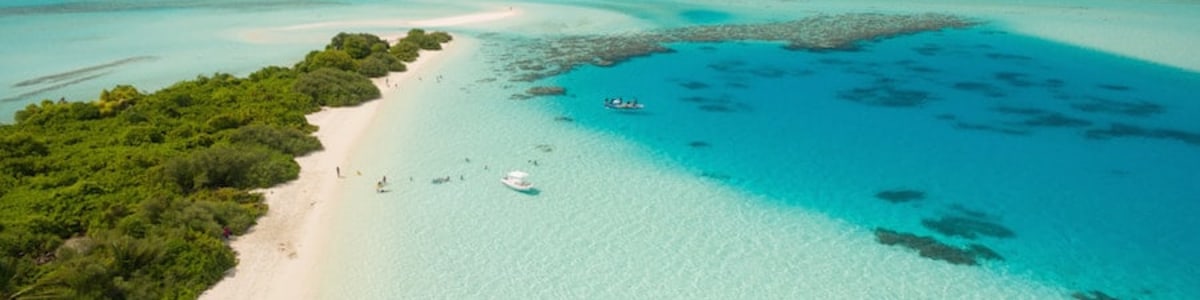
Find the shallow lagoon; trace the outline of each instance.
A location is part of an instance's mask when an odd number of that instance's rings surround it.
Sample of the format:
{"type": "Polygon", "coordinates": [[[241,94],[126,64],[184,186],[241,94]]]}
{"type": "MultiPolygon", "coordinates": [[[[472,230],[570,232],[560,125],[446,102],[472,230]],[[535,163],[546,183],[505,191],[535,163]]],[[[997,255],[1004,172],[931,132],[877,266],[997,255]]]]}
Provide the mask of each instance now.
{"type": "MultiPolygon", "coordinates": [[[[511,48],[484,28],[465,28],[463,34],[481,37],[484,49],[440,70],[448,79],[405,91],[421,101],[389,106],[354,162],[370,175],[386,174],[398,181],[395,192],[380,196],[370,192],[371,178],[363,179],[363,189],[348,189],[339,215],[322,295],[388,298],[393,296],[664,297],[920,298],[935,295],[1042,298],[1096,289],[1121,298],[1197,298],[1200,243],[1196,237],[1198,146],[1194,143],[1200,108],[1185,97],[1200,81],[1195,74],[1052,43],[988,28],[917,35],[871,43],[858,52],[796,53],[768,43],[675,44],[675,53],[636,59],[612,68],[588,67],[534,84],[566,86],[569,95],[514,101],[508,97],[529,87],[494,74],[511,48]],[[929,236],[953,245],[983,244],[1004,258],[970,268],[922,258],[913,250],[879,245],[872,232],[877,226],[929,236]],[[543,192],[533,197],[508,192],[495,179],[507,169],[528,169],[543,192]],[[612,96],[637,97],[649,107],[640,113],[623,114],[601,109],[599,99],[612,96]],[[894,203],[877,198],[880,191],[919,190],[920,199],[894,203]],[[446,185],[428,184],[429,177],[462,175],[446,185]]],[[[0,16],[6,35],[28,43],[2,47],[4,98],[68,82],[64,87],[0,103],[4,118],[36,98],[83,100],[118,82],[150,89],[212,71],[244,74],[265,65],[290,63],[335,32],[384,30],[385,26],[321,27],[279,34],[258,29],[339,20],[349,15],[420,18],[475,11],[471,5],[443,7],[417,1],[403,8],[325,2],[298,6],[258,6],[245,11],[219,6],[0,16]],[[59,74],[74,74],[65,80],[13,87],[15,83],[59,74]]],[[[760,20],[752,16],[694,5],[680,8],[622,3],[590,6],[638,12],[645,23],[623,23],[618,27],[674,26],[760,20]]],[[[560,20],[516,26],[550,36],[610,27],[595,24],[560,20]]]]}
{"type": "Polygon", "coordinates": [[[952,244],[982,243],[1006,259],[984,267],[1000,272],[1032,273],[1034,277],[1074,290],[1101,290],[1120,297],[1173,297],[1197,294],[1200,278],[1191,272],[1200,262],[1200,241],[1195,237],[1198,185],[1200,123],[1190,116],[1200,115],[1200,106],[1187,100],[1190,88],[1200,84],[1198,75],[985,28],[922,34],[870,43],[857,52],[793,52],[767,43],[673,44],[676,53],[640,59],[612,68],[587,68],[550,80],[569,89],[573,95],[552,100],[559,114],[570,116],[581,126],[616,133],[671,158],[694,176],[771,198],[777,209],[815,211],[869,230],[877,226],[933,236],[952,244]],[[599,97],[636,96],[650,108],[631,114],[596,109],[599,97]],[[924,193],[922,199],[901,203],[882,201],[875,194],[893,189],[914,189],[924,193]],[[961,230],[1012,231],[999,237],[964,235],[961,230]]]}

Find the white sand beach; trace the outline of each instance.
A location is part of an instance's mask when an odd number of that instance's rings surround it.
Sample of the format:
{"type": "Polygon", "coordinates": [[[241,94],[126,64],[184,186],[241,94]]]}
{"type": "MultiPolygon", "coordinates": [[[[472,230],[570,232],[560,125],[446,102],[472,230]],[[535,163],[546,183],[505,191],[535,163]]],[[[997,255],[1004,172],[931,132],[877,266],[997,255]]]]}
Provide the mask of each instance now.
{"type": "MultiPolygon", "coordinates": [[[[361,167],[347,165],[349,156],[365,131],[371,126],[381,106],[391,102],[405,101],[406,96],[401,91],[406,83],[427,72],[428,65],[438,65],[448,51],[463,51],[452,40],[442,51],[423,51],[417,61],[407,64],[407,72],[394,72],[383,78],[371,79],[381,91],[382,98],[355,107],[329,108],[307,116],[309,122],[320,128],[315,134],[325,149],[296,159],[301,167],[300,179],[262,191],[270,210],[247,234],[233,238],[231,246],[238,254],[238,264],[223,280],[202,295],[201,299],[312,299],[310,280],[317,274],[310,274],[315,270],[329,223],[326,215],[340,199],[335,199],[339,190],[349,177],[365,176],[360,173],[361,167]]],[[[512,10],[499,13],[484,13],[435,19],[422,24],[466,24],[491,21],[518,15],[518,11],[512,10]]],[[[381,37],[391,41],[402,37],[402,33],[382,33],[381,37]]]]}

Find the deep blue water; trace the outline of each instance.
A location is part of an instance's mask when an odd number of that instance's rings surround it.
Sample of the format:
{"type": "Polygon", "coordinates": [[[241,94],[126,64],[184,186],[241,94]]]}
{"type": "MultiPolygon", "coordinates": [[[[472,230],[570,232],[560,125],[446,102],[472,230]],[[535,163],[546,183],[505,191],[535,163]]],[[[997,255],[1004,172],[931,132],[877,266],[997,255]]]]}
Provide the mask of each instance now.
{"type": "MultiPolygon", "coordinates": [[[[639,58],[610,68],[588,67],[548,80],[569,90],[551,109],[590,129],[614,132],[674,159],[670,163],[711,181],[777,200],[779,209],[811,209],[866,228],[883,227],[932,236],[953,245],[984,244],[1006,258],[983,265],[999,272],[1019,272],[1075,290],[1097,290],[1122,298],[1200,298],[1200,220],[1200,109],[1192,90],[1200,85],[1198,74],[985,28],[920,34],[867,43],[859,52],[792,52],[770,43],[675,44],[675,53],[639,58]],[[636,97],[648,107],[634,113],[606,110],[600,105],[603,97],[636,97]],[[924,198],[895,204],[875,196],[879,191],[908,190],[923,192],[924,198]],[[977,237],[950,236],[925,225],[955,219],[952,229],[967,229],[977,237]]],[[[702,22],[723,16],[697,12],[686,17],[702,22]]]]}

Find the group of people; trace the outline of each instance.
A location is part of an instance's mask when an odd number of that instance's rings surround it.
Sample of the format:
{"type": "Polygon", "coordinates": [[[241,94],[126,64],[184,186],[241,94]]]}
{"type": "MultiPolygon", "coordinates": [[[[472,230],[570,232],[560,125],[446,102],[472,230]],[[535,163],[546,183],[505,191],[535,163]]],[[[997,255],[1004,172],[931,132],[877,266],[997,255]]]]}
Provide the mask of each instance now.
{"type": "MultiPolygon", "coordinates": [[[[384,187],[388,184],[386,176],[382,176],[380,180],[376,182],[375,187],[376,193],[383,193],[388,191],[384,187]]],[[[452,180],[452,176],[436,177],[430,183],[437,184],[447,183],[452,180]]],[[[338,178],[342,178],[340,166],[336,166],[335,169],[335,174],[338,178]]],[[[538,160],[530,160],[527,162],[537,166],[538,164],[538,160]]],[[[471,163],[471,158],[464,158],[465,163],[471,163]]],[[[465,175],[460,175],[459,180],[465,180],[465,175]]],[[[362,175],[362,171],[355,171],[358,176],[362,175]]],[[[483,166],[484,170],[488,170],[489,169],[487,165],[483,166]]],[[[410,182],[414,180],[413,176],[408,178],[410,182]]]]}

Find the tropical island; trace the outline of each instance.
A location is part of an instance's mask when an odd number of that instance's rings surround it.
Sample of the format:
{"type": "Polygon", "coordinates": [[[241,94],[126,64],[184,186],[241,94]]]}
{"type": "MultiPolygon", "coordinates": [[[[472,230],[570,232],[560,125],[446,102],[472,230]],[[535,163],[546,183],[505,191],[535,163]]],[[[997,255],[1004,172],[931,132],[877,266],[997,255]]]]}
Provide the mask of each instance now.
{"type": "Polygon", "coordinates": [[[129,299],[194,298],[223,278],[238,260],[226,240],[249,229],[268,209],[261,194],[252,191],[297,179],[300,169],[294,158],[322,149],[321,142],[310,134],[318,130],[304,117],[325,107],[353,106],[381,97],[380,89],[369,79],[406,70],[406,63],[415,62],[421,50],[438,50],[453,38],[448,33],[413,29],[393,44],[367,33],[339,33],[323,50],[313,51],[292,67],[267,66],[244,77],[221,73],[183,81],[149,94],[129,85],[119,85],[101,92],[92,102],[41,101],[15,113],[15,123],[0,126],[0,298],[129,299]]]}

